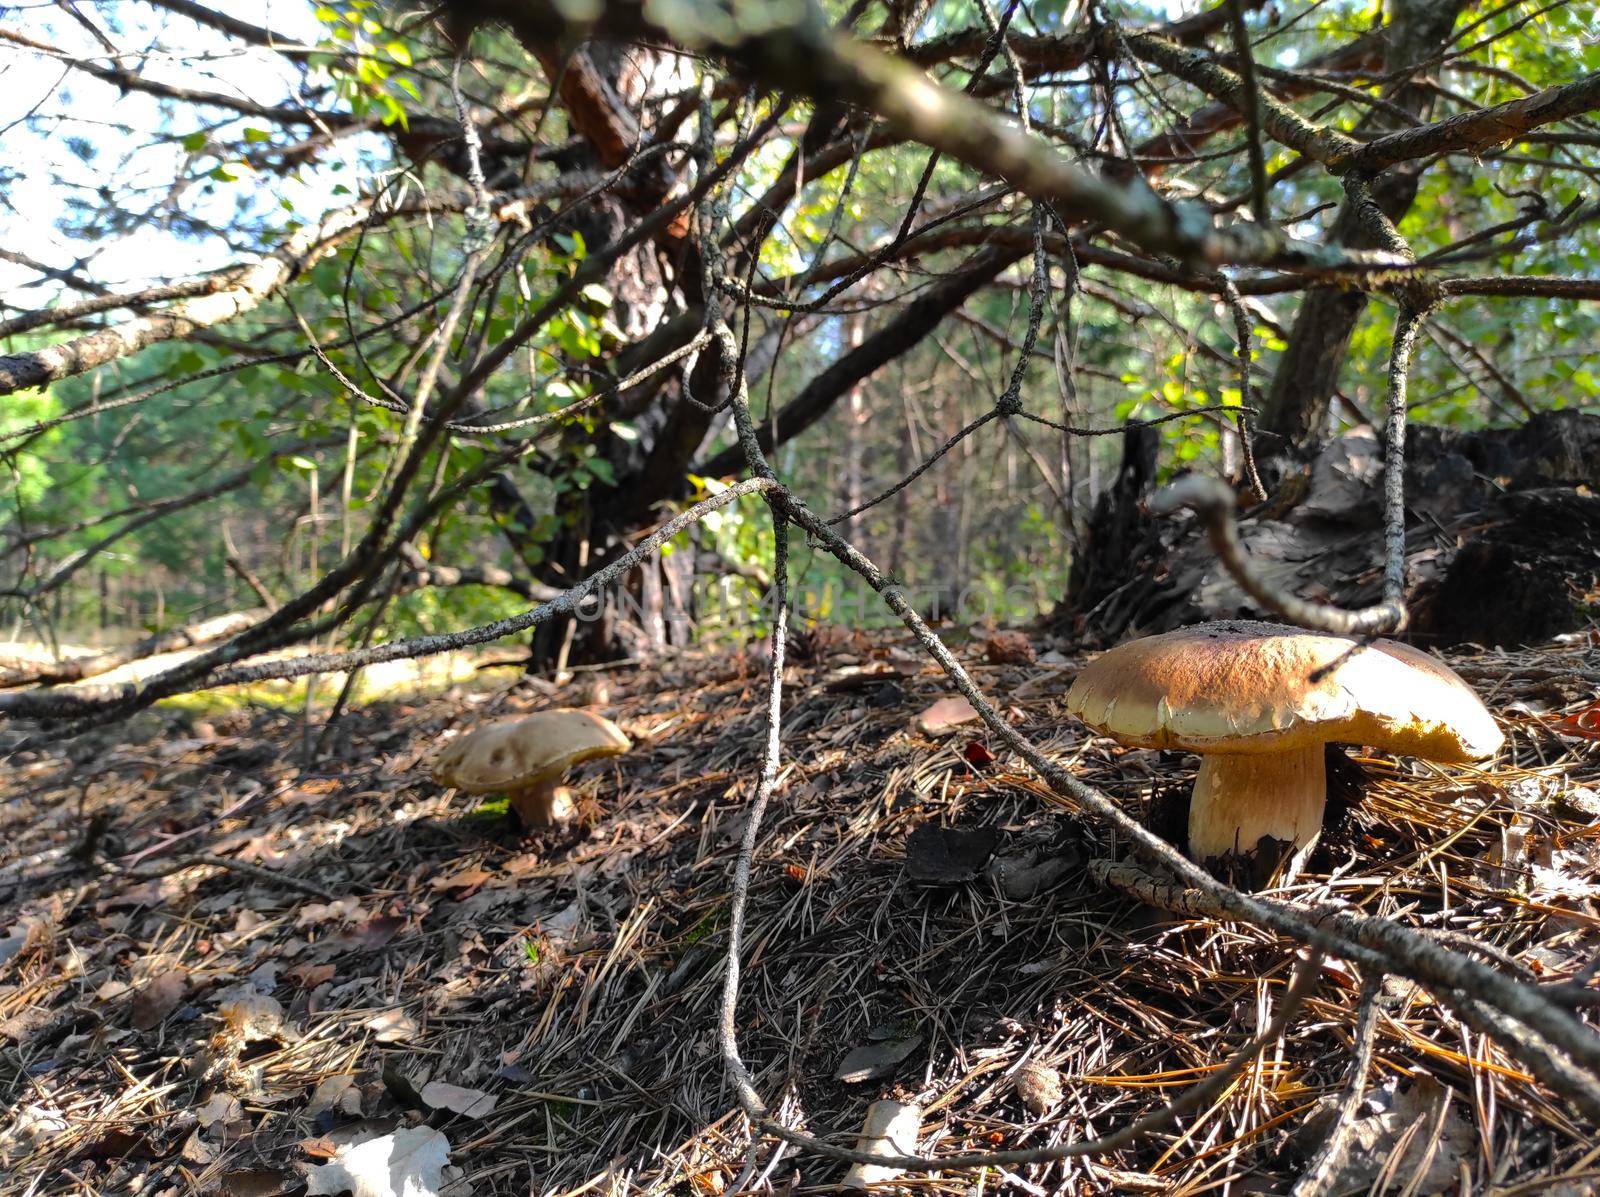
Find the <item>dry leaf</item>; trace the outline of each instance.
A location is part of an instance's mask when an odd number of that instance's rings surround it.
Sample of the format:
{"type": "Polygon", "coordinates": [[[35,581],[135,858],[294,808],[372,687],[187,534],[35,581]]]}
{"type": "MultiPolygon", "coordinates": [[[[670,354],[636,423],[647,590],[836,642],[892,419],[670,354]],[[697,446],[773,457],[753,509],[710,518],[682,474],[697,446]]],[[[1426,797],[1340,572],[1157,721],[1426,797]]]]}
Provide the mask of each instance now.
{"type": "Polygon", "coordinates": [[[1000,833],[992,828],[949,828],[923,822],[908,834],[905,850],[905,867],[908,876],[917,881],[939,884],[955,884],[975,877],[984,867],[999,845],[1000,833]]]}
{"type": "Polygon", "coordinates": [[[319,1082],[308,1102],[306,1114],[313,1117],[326,1112],[337,1112],[354,1117],[360,1116],[362,1112],[362,1096],[351,1075],[342,1074],[325,1077],[319,1082]]]}
{"type": "Polygon", "coordinates": [[[19,921],[12,934],[0,940],[0,966],[21,953],[38,930],[42,930],[43,924],[34,919],[24,919],[19,921]]]}
{"type": "Polygon", "coordinates": [[[550,860],[541,853],[524,853],[507,859],[503,865],[503,870],[509,877],[516,877],[550,867],[550,860]]]}
{"type": "Polygon", "coordinates": [[[298,1188],[300,1184],[295,1177],[268,1168],[252,1168],[231,1171],[224,1174],[216,1191],[222,1197],[280,1197],[298,1188]]]}
{"type": "Polygon", "coordinates": [[[338,1149],[331,1163],[306,1168],[307,1197],[328,1197],[347,1192],[353,1197],[437,1197],[443,1184],[443,1170],[449,1161],[450,1144],[443,1134],[426,1126],[401,1130],[338,1149]]]}
{"type": "Polygon", "coordinates": [[[255,837],[245,844],[237,854],[239,860],[275,870],[288,866],[304,855],[304,851],[292,848],[280,849],[273,842],[275,835],[267,834],[255,837]]]}
{"type": "Polygon", "coordinates": [[[338,970],[334,964],[302,964],[288,970],[288,976],[304,989],[312,989],[332,979],[338,970]]]}
{"type": "Polygon", "coordinates": [[[353,921],[360,912],[359,900],[354,897],[345,897],[326,903],[308,903],[298,908],[297,923],[301,925],[313,925],[335,920],[342,921],[353,921]]]}
{"type": "MultiPolygon", "coordinates": [[[[1477,1154],[1477,1132],[1456,1107],[1448,1090],[1427,1075],[1414,1077],[1403,1091],[1381,1089],[1370,1092],[1362,1104],[1369,1110],[1378,1106],[1378,1112],[1358,1117],[1350,1126],[1351,1143],[1335,1172],[1331,1189],[1336,1192],[1365,1192],[1385,1169],[1393,1169],[1393,1175],[1407,1177],[1410,1192],[1422,1197],[1454,1191],[1460,1175],[1460,1164],[1477,1154]],[[1391,1158],[1404,1139],[1405,1149],[1397,1164],[1391,1158]]],[[[1327,1106],[1307,1120],[1296,1137],[1307,1157],[1320,1145],[1330,1127],[1332,1108],[1327,1106]]]]}
{"type": "Polygon", "coordinates": [[[1018,853],[996,857],[990,861],[985,870],[987,877],[998,885],[1007,898],[1013,901],[1027,901],[1056,884],[1076,866],[1081,866],[1081,860],[1074,856],[1048,855],[1041,857],[1034,851],[1025,850],[1018,853]]]}
{"type": "Polygon", "coordinates": [[[132,1002],[132,1024],[136,1030],[147,1031],[155,1028],[177,1009],[186,994],[186,982],[183,974],[174,970],[160,973],[135,993],[132,1002]]]}
{"type": "Polygon", "coordinates": [[[1552,729],[1562,736],[1600,740],[1600,703],[1596,703],[1573,714],[1565,717],[1552,724],[1552,729]]]}
{"type": "Polygon", "coordinates": [[[939,735],[965,723],[971,722],[979,718],[978,713],[964,696],[957,695],[940,699],[921,713],[916,720],[918,728],[928,735],[939,735]]]}
{"type": "Polygon", "coordinates": [[[489,881],[494,879],[494,874],[481,869],[466,869],[447,876],[436,878],[430,882],[430,888],[440,892],[456,890],[463,891],[474,891],[489,881]]]}
{"type": "Polygon", "coordinates": [[[194,1112],[201,1128],[209,1130],[219,1124],[225,1124],[239,1119],[242,1115],[242,1107],[238,1099],[225,1092],[216,1092],[194,1112]]]}
{"type": "Polygon", "coordinates": [[[480,1090],[462,1087],[440,1081],[431,1081],[421,1088],[420,1097],[424,1103],[434,1109],[445,1109],[464,1116],[476,1118],[485,1117],[492,1112],[498,1101],[497,1097],[480,1090]]]}
{"type": "MultiPolygon", "coordinates": [[[[60,1113],[43,1105],[29,1104],[18,1110],[11,1122],[0,1135],[0,1143],[12,1149],[20,1148],[37,1150],[68,1130],[70,1125],[67,1119],[60,1113]]],[[[10,1162],[4,1152],[0,1152],[0,1161],[10,1162]]]]}
{"type": "Polygon", "coordinates": [[[888,1075],[920,1046],[922,1038],[919,1034],[905,1039],[883,1043],[858,1046],[848,1053],[835,1074],[837,1079],[846,1083],[859,1083],[888,1075]]]}
{"type": "Polygon", "coordinates": [[[1033,645],[1025,633],[1014,630],[998,631],[984,643],[985,658],[992,665],[1023,665],[1032,663],[1037,656],[1033,645]]]}
{"type": "Polygon", "coordinates": [[[689,1178],[692,1190],[698,1197],[719,1197],[727,1188],[727,1175],[718,1169],[691,1172],[689,1178]]]}
{"type": "Polygon", "coordinates": [[[399,1042],[415,1037],[419,1029],[415,1021],[402,1009],[394,1009],[379,1014],[369,1019],[364,1025],[373,1032],[376,1039],[379,1043],[399,1042]]]}
{"type": "Polygon", "coordinates": [[[404,925],[404,919],[397,916],[379,916],[369,920],[356,929],[354,936],[357,946],[370,950],[376,950],[388,944],[404,925]]]}

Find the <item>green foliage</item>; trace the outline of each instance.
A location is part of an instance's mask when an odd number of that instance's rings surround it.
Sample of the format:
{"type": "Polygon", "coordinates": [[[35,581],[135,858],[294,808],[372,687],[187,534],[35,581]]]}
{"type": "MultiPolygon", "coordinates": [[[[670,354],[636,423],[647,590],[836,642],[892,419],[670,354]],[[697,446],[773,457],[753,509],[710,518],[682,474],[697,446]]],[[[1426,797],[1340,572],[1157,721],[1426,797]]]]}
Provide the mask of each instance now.
{"type": "Polygon", "coordinates": [[[378,19],[384,12],[373,0],[347,0],[335,5],[317,5],[314,16],[327,27],[330,38],[355,54],[353,70],[346,55],[318,56],[319,64],[329,71],[340,94],[356,117],[363,117],[376,110],[384,125],[410,126],[405,102],[422,98],[415,80],[398,69],[413,66],[413,52],[406,41],[396,36],[378,19]]]}
{"type": "MultiPolygon", "coordinates": [[[[178,495],[232,470],[250,469],[249,485],[136,530],[96,561],[95,573],[133,583],[162,566],[170,611],[183,612],[234,586],[220,561],[220,525],[272,529],[270,542],[253,546],[273,587],[293,593],[359,530],[392,464],[405,415],[353,398],[314,357],[192,381],[124,413],[79,421],[39,437],[0,474],[0,498],[32,527],[63,526],[178,495]]],[[[1241,402],[1231,315],[1213,298],[1089,264],[1069,300],[1065,259],[1052,256],[1050,305],[1021,391],[1029,411],[1096,427],[1241,402]],[[1077,385],[1066,397],[1049,356],[1067,345],[1077,385]]],[[[1027,261],[969,299],[960,315],[866,383],[863,425],[847,425],[837,410],[775,456],[783,476],[820,509],[840,507],[842,463],[854,453],[862,497],[896,479],[993,402],[1009,374],[1026,319],[1027,261]]],[[[911,487],[851,525],[881,561],[896,560],[908,586],[928,583],[942,545],[927,529],[935,507],[965,512],[965,580],[999,610],[1024,590],[1041,609],[1063,590],[1071,540],[1064,511],[999,424],[991,424],[911,487]]],[[[344,372],[369,394],[411,393],[446,309],[468,230],[460,218],[440,216],[379,229],[317,262],[292,285],[294,309],[344,372]],[[419,316],[354,350],[345,343],[433,291],[435,302],[419,316]]],[[[1597,406],[1600,377],[1587,356],[1600,339],[1597,305],[1521,300],[1453,303],[1438,339],[1423,342],[1412,380],[1413,417],[1457,427],[1518,418],[1530,407],[1597,406]],[[1493,357],[1507,376],[1496,380],[1481,357],[1493,357]]],[[[440,563],[497,565],[526,576],[578,538],[594,510],[626,492],[661,429],[658,411],[608,411],[602,405],[567,417],[513,472],[527,509],[490,512],[481,490],[431,524],[419,543],[440,563]]],[[[1592,201],[1591,168],[1549,145],[1530,141],[1479,162],[1443,161],[1429,168],[1401,230],[1423,255],[1543,204],[1548,218],[1480,245],[1449,269],[1593,276],[1600,264],[1592,223],[1558,229],[1555,214],[1592,201]]],[[[328,102],[403,130],[413,114],[453,117],[435,43],[374,0],[345,0],[315,9],[325,38],[309,65],[328,102]]],[[[758,275],[775,279],[893,238],[930,156],[926,148],[898,144],[811,178],[759,252],[758,275]]],[[[561,411],[605,386],[623,336],[616,295],[593,283],[524,345],[476,398],[497,422],[561,411]]],[[[1450,75],[1473,103],[1492,104],[1600,67],[1600,22],[1590,5],[1533,12],[1514,6],[1473,12],[1474,70],[1450,75]]],[[[841,315],[794,318],[771,378],[756,378],[751,400],[761,420],[847,351],[857,327],[869,334],[976,250],[977,240],[922,254],[841,300],[841,315]]],[[[266,246],[299,223],[265,163],[288,134],[263,117],[226,119],[176,112],[160,139],[221,195],[268,206],[234,230],[239,242],[266,246]]],[[[502,342],[574,275],[590,249],[574,227],[530,241],[448,349],[502,342]]],[[[79,379],[8,401],[0,431],[239,359],[234,349],[197,342],[156,346],[93,383],[79,379]]],[[[467,587],[403,594],[391,604],[376,639],[489,622],[527,606],[503,590],[467,587]]],[[[1262,62],[1291,69],[1367,28],[1378,14],[1370,0],[1330,0],[1263,32],[1262,62]]],[[[1269,171],[1285,171],[1272,199],[1295,235],[1323,239],[1343,196],[1339,183],[1269,141],[1269,171]]],[[[986,183],[948,156],[933,170],[914,225],[947,220],[1026,229],[1030,207],[1014,197],[971,216],[960,210],[986,183]]],[[[1380,416],[1394,311],[1384,300],[1369,303],[1350,345],[1341,388],[1357,409],[1380,416]]],[[[767,569],[774,545],[765,503],[751,496],[710,516],[696,535],[728,561],[767,569]]],[[[806,618],[850,615],[856,581],[826,555],[794,541],[795,589],[806,618]]],[[[1198,94],[1165,79],[1160,104],[1126,78],[1117,135],[1137,145],[1201,103],[1198,94]]],[[[812,112],[797,102],[783,128],[736,171],[726,197],[737,218],[793,158],[795,130],[812,112]]],[[[1222,420],[1198,414],[1160,426],[1162,471],[1209,466],[1220,455],[1222,420]]],[[[1256,385],[1265,388],[1282,355],[1298,297],[1270,293],[1253,299],[1256,385]]],[[[1249,183],[1242,156],[1220,157],[1215,141],[1200,162],[1172,168],[1211,195],[1244,198],[1249,183]]],[[[525,85],[505,67],[522,53],[503,30],[482,29],[474,42],[484,96],[525,85]]],[[[450,479],[523,431],[453,441],[423,464],[422,477],[450,479]]],[[[284,310],[274,308],[226,326],[231,342],[283,349],[301,342],[284,310]]],[[[1102,135],[1074,105],[1077,87],[1036,90],[1034,118],[1075,137],[1102,135]]],[[[1328,126],[1361,133],[1368,108],[1327,92],[1293,102],[1328,126]]],[[[1120,437],[1074,443],[1072,468],[1102,489],[1114,471],[1120,437]]],[[[700,580],[702,602],[755,611],[741,635],[765,629],[749,581],[700,580]]],[[[374,151],[375,178],[446,182],[395,149],[374,151]]],[[[965,0],[936,0],[922,35],[972,27],[975,10],[965,0]]],[[[126,524],[125,516],[59,538],[47,550],[58,563],[126,524]]],[[[1020,9],[1016,20],[1051,32],[1075,6],[1047,0],[1020,9]]],[[[1063,453],[1055,433],[1018,421],[1021,437],[1054,470],[1063,453]]],[[[1164,19],[1166,4],[1115,5],[1119,23],[1164,19]]],[[[559,106],[543,117],[539,137],[555,145],[572,133],[559,106]]],[[[688,475],[677,503],[711,494],[722,482],[688,475]]],[[[766,94],[737,113],[745,129],[771,111],[766,94]]],[[[87,618],[93,594],[76,588],[66,618],[87,618]]],[[[341,203],[361,191],[355,182],[327,189],[341,203]]],[[[89,143],[65,148],[84,164],[95,158],[89,143]]],[[[969,82],[962,68],[941,72],[954,87],[969,82]]],[[[852,6],[827,0],[835,20],[852,6]]]]}

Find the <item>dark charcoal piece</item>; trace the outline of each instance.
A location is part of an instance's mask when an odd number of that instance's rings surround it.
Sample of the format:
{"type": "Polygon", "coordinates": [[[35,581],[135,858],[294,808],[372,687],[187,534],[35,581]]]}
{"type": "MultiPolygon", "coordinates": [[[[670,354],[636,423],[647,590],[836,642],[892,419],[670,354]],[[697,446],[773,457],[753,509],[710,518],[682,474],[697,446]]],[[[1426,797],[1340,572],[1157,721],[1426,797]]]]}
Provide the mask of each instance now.
{"type": "Polygon", "coordinates": [[[990,828],[956,829],[925,823],[913,829],[907,837],[905,856],[906,873],[914,880],[936,884],[954,884],[974,878],[984,867],[1000,842],[1000,832],[990,828]]]}

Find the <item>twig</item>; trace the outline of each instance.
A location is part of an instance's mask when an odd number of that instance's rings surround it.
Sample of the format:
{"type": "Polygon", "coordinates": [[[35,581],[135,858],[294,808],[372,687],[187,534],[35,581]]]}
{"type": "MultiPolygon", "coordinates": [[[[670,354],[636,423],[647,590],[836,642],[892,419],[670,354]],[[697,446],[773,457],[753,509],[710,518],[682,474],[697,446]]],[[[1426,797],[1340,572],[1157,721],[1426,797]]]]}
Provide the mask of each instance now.
{"type": "MultiPolygon", "coordinates": [[[[1250,374],[1252,359],[1251,343],[1253,330],[1250,315],[1236,285],[1230,277],[1219,271],[1217,277],[1222,297],[1229,308],[1234,320],[1239,378],[1240,406],[1236,419],[1245,477],[1255,503],[1265,503],[1268,496],[1257,468],[1254,452],[1254,426],[1250,374]]],[[[1232,0],[1236,8],[1237,0],[1232,0]]]]}
{"type": "Polygon", "coordinates": [[[160,864],[125,870],[125,875],[137,881],[153,880],[191,868],[212,867],[234,872],[266,884],[279,886],[327,901],[333,901],[336,895],[321,886],[283,873],[278,873],[244,861],[212,854],[194,854],[178,857],[160,864]]]}
{"type": "Polygon", "coordinates": [[[1408,616],[1405,601],[1405,541],[1404,452],[1409,363],[1426,313],[1403,302],[1398,314],[1390,360],[1385,466],[1385,566],[1383,602],[1355,611],[1306,600],[1275,588],[1255,570],[1246,552],[1233,517],[1234,497],[1231,490],[1216,478],[1194,473],[1171,484],[1149,502],[1151,512],[1165,515],[1185,506],[1195,512],[1224,568],[1250,597],[1292,622],[1313,629],[1345,635],[1366,635],[1402,629],[1408,616]]]}
{"type": "Polygon", "coordinates": [[[225,561],[229,569],[246,584],[268,610],[274,609],[279,605],[276,599],[260,579],[243,560],[232,538],[228,521],[224,520],[221,526],[225,561]]]}
{"type": "Polygon", "coordinates": [[[1240,0],[1227,0],[1230,33],[1243,91],[1243,105],[1247,137],[1248,157],[1251,175],[1252,210],[1258,224],[1266,225],[1269,221],[1268,200],[1268,187],[1262,141],[1259,107],[1259,87],[1249,34],[1240,0]]]}
{"type": "Polygon", "coordinates": [[[1332,1121],[1328,1136],[1289,1197],[1325,1197],[1348,1154],[1355,1112],[1364,1092],[1374,1049],[1384,977],[1378,973],[1370,976],[1364,982],[1359,1001],[1349,1078],[1332,1112],[1332,1121]]]}

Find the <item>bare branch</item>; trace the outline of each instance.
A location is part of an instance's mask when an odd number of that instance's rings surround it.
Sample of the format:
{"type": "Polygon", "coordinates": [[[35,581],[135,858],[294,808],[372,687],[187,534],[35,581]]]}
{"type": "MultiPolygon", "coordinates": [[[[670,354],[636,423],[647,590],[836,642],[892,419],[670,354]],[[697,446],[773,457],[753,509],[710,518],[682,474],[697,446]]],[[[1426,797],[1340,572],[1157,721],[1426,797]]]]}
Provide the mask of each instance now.
{"type": "Polygon", "coordinates": [[[1495,145],[1516,141],[1520,136],[1542,126],[1600,109],[1600,72],[1569,84],[1548,88],[1536,94],[1491,107],[1462,114],[1424,126],[1397,131],[1329,159],[1328,168],[1338,173],[1351,172],[1374,174],[1395,164],[1438,154],[1462,151],[1477,152],[1495,145]]]}
{"type": "MultiPolygon", "coordinates": [[[[0,395],[40,386],[93,369],[157,343],[186,337],[253,311],[292,278],[309,268],[372,220],[377,209],[370,200],[328,213],[321,221],[303,227],[257,263],[234,269],[212,292],[181,301],[159,313],[123,322],[75,339],[29,352],[0,356],[0,395]]],[[[451,211],[455,206],[446,200],[443,205],[431,204],[390,209],[380,219],[422,211],[451,211]]]]}

